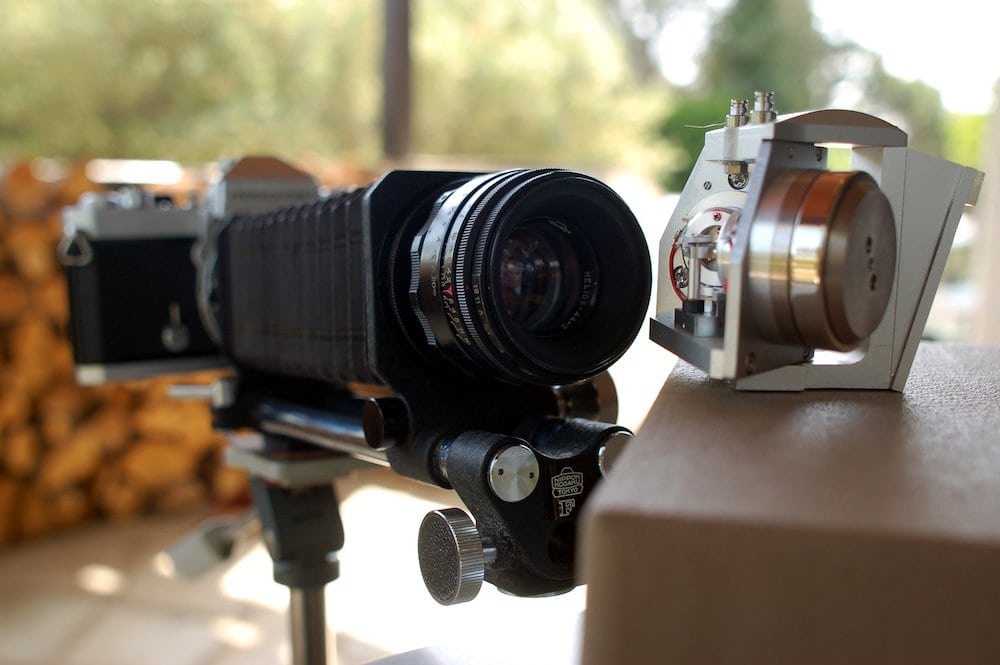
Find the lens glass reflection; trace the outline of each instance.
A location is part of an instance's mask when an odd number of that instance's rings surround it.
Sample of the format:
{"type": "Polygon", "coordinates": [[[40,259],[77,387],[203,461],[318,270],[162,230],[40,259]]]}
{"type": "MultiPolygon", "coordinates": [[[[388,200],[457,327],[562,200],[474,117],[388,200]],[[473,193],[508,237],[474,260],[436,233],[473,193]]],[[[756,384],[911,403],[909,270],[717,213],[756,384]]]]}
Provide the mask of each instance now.
{"type": "Polygon", "coordinates": [[[514,229],[504,246],[500,268],[500,283],[504,305],[513,322],[530,332],[544,332],[555,328],[561,323],[570,303],[575,302],[579,289],[579,259],[562,231],[546,222],[531,222],[514,229]]]}

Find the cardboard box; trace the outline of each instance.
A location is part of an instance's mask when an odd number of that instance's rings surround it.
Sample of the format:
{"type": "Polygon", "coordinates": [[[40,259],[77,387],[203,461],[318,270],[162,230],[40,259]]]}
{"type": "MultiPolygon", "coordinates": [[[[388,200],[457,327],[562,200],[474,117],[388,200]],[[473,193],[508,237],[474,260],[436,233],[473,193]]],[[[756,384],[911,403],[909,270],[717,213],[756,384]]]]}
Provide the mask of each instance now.
{"type": "Polygon", "coordinates": [[[811,391],[799,393],[739,393],[680,362],[655,403],[646,422],[589,504],[581,550],[585,580],[589,583],[583,662],[589,665],[641,663],[1000,663],[1000,349],[923,343],[904,391],[811,391]]]}

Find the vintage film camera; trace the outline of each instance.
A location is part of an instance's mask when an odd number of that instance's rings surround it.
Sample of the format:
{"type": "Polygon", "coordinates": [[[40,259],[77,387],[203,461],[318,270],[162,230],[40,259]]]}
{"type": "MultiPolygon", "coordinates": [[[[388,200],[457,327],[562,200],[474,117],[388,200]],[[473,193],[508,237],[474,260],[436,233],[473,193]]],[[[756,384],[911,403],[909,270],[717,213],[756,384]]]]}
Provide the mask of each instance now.
{"type": "Polygon", "coordinates": [[[605,371],[626,350],[641,327],[652,285],[648,250],[634,215],[610,188],[587,175],[556,169],[521,169],[489,174],[393,171],[368,187],[319,196],[312,178],[272,158],[248,158],[227,166],[203,203],[183,210],[135,192],[88,198],[65,212],[64,260],[67,264],[78,379],[87,383],[216,365],[233,367],[233,376],[211,388],[215,424],[224,431],[256,430],[249,449],[234,445],[229,459],[251,470],[255,505],[267,532],[277,580],[295,589],[315,590],[338,575],[333,555],[344,540],[328,474],[347,455],[388,465],[405,476],[456,490],[476,521],[458,509],[434,510],[421,526],[419,554],[427,588],[441,604],[474,598],[483,579],[517,595],[544,595],[573,588],[577,517],[587,497],[631,433],[614,423],[617,406],[613,384],[605,371]]]}
{"type": "Polygon", "coordinates": [[[815,388],[903,389],[964,207],[975,205],[984,174],[907,148],[905,132],[878,118],[853,111],[823,110],[777,117],[772,93],[756,92],[752,111],[745,100],[733,100],[724,127],[706,133],[704,147],[661,240],[656,311],[650,330],[652,339],[717,379],[723,379],[742,390],[799,390],[815,388]],[[829,148],[850,148],[851,171],[834,171],[827,167],[829,148]]]}

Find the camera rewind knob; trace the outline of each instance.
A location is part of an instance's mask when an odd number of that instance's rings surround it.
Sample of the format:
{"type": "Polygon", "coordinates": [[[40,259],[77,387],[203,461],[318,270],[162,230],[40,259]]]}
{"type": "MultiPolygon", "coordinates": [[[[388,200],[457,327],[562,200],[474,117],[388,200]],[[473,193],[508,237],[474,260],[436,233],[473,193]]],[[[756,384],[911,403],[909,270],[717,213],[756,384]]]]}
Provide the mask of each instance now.
{"type": "Polygon", "coordinates": [[[478,595],[485,575],[486,561],[495,558],[495,548],[484,548],[477,527],[463,510],[456,508],[446,508],[427,513],[421,525],[418,537],[418,555],[421,572],[427,590],[436,601],[443,605],[449,605],[470,601],[478,595]]]}

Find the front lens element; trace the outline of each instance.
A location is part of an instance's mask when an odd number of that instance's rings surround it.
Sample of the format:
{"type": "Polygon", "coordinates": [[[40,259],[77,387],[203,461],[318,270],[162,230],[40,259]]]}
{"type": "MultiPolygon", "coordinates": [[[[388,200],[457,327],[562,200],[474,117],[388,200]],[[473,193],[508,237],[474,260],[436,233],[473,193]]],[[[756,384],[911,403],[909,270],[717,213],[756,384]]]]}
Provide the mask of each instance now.
{"type": "Polygon", "coordinates": [[[580,259],[564,233],[559,228],[560,222],[553,220],[531,221],[514,230],[503,247],[499,280],[502,299],[507,313],[515,324],[530,332],[550,332],[564,323],[571,305],[578,300],[581,289],[580,259]]]}

